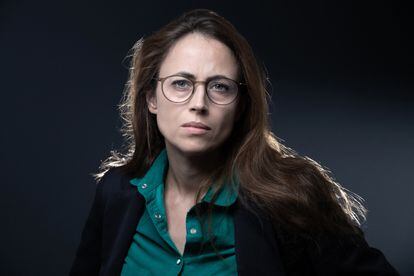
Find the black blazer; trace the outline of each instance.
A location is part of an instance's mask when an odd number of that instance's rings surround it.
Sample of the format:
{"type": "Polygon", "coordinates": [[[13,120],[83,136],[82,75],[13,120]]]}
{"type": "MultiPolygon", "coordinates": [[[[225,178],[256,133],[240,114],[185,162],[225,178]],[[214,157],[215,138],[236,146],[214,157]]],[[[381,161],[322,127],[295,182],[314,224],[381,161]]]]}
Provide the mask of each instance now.
{"type": "MultiPolygon", "coordinates": [[[[318,240],[316,244],[289,233],[274,229],[270,221],[261,216],[256,215],[244,208],[237,201],[234,214],[235,236],[235,250],[238,274],[242,275],[399,275],[396,271],[387,261],[380,251],[369,246],[364,239],[354,242],[350,239],[323,238],[318,240]]],[[[95,197],[83,231],[81,241],[69,275],[119,275],[129,248],[139,220],[145,208],[145,200],[135,187],[129,183],[130,177],[123,174],[118,167],[107,172],[97,187],[95,197]]]]}

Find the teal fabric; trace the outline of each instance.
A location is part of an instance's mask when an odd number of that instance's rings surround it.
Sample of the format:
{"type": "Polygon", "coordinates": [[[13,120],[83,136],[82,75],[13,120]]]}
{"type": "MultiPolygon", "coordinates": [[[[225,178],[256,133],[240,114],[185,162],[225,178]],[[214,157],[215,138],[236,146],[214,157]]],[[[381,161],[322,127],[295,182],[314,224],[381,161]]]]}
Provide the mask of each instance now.
{"type": "Polygon", "coordinates": [[[207,215],[206,208],[213,195],[213,188],[209,189],[201,201],[190,209],[186,217],[186,245],[182,256],[169,236],[164,203],[164,181],[168,168],[168,158],[165,148],[159,155],[143,178],[134,178],[129,182],[137,187],[138,191],[142,194],[146,201],[146,208],[139,222],[124,263],[121,275],[125,276],[138,275],[237,275],[237,268],[234,243],[234,224],[230,206],[235,203],[237,196],[238,182],[227,182],[219,192],[212,213],[212,234],[207,236],[207,215]],[[201,217],[197,217],[195,207],[200,207],[201,217]],[[216,254],[215,248],[223,258],[221,260],[216,254]],[[214,241],[214,247],[210,244],[214,241]]]}

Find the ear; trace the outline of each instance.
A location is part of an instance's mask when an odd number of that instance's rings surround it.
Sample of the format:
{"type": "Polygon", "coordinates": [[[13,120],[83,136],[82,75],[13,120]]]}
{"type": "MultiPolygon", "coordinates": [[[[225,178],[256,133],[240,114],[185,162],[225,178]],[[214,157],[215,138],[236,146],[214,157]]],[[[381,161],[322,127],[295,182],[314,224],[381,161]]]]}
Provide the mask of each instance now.
{"type": "Polygon", "coordinates": [[[146,95],[146,99],[149,111],[153,114],[157,114],[157,102],[155,93],[151,92],[148,92],[146,95]]]}

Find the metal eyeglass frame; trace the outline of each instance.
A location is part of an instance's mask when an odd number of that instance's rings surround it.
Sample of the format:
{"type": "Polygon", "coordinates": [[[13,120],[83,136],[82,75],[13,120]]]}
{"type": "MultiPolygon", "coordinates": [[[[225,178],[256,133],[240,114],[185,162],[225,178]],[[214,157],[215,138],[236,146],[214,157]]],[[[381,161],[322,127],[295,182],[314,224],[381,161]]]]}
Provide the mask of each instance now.
{"type": "Polygon", "coordinates": [[[235,81],[235,80],[225,77],[221,77],[221,79],[226,79],[231,81],[235,83],[238,87],[237,95],[236,96],[232,101],[228,103],[222,104],[216,102],[211,99],[207,90],[207,84],[213,80],[205,81],[196,81],[189,78],[181,75],[179,74],[174,74],[165,77],[159,78],[153,78],[156,80],[161,82],[161,90],[165,98],[171,102],[176,103],[183,103],[189,100],[193,97],[195,89],[197,83],[203,83],[205,92],[209,100],[215,104],[220,105],[227,105],[232,103],[239,97],[240,91],[240,86],[242,86],[247,85],[244,83],[235,81]],[[192,86],[192,91],[189,97],[182,101],[178,102],[170,100],[165,94],[163,86],[164,86],[164,81],[168,78],[174,76],[181,77],[186,79],[192,82],[193,88],[192,86]]]}

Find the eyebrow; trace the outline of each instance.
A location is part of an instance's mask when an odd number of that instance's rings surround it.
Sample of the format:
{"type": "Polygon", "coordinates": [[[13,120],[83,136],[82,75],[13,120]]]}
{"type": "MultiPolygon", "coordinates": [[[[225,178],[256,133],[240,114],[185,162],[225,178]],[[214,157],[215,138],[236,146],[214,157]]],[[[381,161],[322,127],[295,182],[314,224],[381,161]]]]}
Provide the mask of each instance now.
{"type": "MultiPolygon", "coordinates": [[[[181,71],[175,74],[176,75],[181,75],[181,76],[189,78],[195,80],[196,78],[194,74],[193,74],[185,71],[181,71]]],[[[231,79],[230,77],[223,75],[218,74],[218,75],[209,76],[206,80],[207,81],[209,81],[213,79],[222,78],[227,78],[231,79]]]]}

